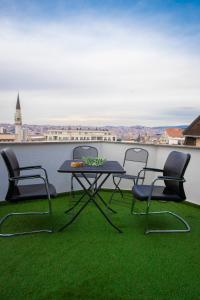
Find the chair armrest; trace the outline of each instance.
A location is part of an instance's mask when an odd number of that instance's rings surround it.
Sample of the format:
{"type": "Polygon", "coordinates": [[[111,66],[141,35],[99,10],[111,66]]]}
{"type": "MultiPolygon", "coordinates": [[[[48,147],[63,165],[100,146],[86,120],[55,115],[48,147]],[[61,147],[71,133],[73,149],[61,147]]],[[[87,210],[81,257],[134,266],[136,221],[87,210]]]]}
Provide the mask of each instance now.
{"type": "Polygon", "coordinates": [[[50,201],[50,196],[49,187],[48,180],[47,178],[40,175],[28,175],[24,176],[18,176],[9,178],[9,181],[14,181],[25,180],[29,179],[27,180],[34,179],[40,179],[44,182],[48,198],[50,201]]]}
{"type": "Polygon", "coordinates": [[[184,178],[169,176],[159,176],[152,182],[151,187],[150,193],[148,197],[148,201],[150,201],[152,196],[153,191],[155,183],[157,182],[155,181],[162,180],[171,180],[179,182],[185,182],[185,179],[184,178]]]}
{"type": "Polygon", "coordinates": [[[185,182],[185,179],[184,178],[169,176],[159,176],[158,175],[157,180],[171,180],[181,182],[185,182]]]}
{"type": "Polygon", "coordinates": [[[24,176],[18,176],[9,178],[9,181],[16,181],[20,180],[33,179],[41,178],[44,179],[41,175],[28,175],[24,176]]]}
{"type": "Polygon", "coordinates": [[[159,172],[163,172],[163,169],[153,168],[148,167],[144,167],[143,170],[146,171],[159,172]]]}
{"type": "Polygon", "coordinates": [[[28,166],[17,168],[20,170],[24,170],[37,169],[42,169],[42,166],[40,165],[36,165],[34,166],[28,166]]]}
{"type": "Polygon", "coordinates": [[[163,169],[152,168],[148,167],[145,167],[143,168],[139,171],[137,176],[136,185],[138,184],[139,179],[143,178],[142,176],[141,178],[142,171],[144,174],[145,177],[145,173],[146,171],[157,172],[163,172],[163,169]]]}
{"type": "Polygon", "coordinates": [[[40,165],[37,165],[33,166],[29,166],[23,167],[19,167],[18,170],[23,171],[35,169],[40,169],[44,172],[47,182],[49,182],[48,179],[48,177],[46,169],[44,168],[40,165]]]}

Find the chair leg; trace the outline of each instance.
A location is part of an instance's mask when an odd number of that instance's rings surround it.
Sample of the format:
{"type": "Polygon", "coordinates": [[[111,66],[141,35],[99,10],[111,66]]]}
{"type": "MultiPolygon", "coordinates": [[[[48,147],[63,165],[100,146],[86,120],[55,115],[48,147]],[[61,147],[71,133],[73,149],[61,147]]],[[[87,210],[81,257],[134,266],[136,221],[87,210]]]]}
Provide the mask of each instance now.
{"type": "MultiPolygon", "coordinates": [[[[8,218],[14,215],[49,215],[52,220],[52,213],[51,200],[48,185],[46,180],[44,180],[47,194],[48,206],[48,210],[43,212],[32,212],[10,213],[4,216],[0,221],[0,232],[3,224],[8,218]]],[[[11,233],[0,233],[0,238],[1,237],[8,237],[24,235],[43,232],[52,233],[53,231],[53,226],[50,227],[52,228],[46,229],[41,229],[30,231],[21,232],[11,233]]],[[[51,219],[51,223],[52,225],[52,221],[51,219]]]]}
{"type": "MultiPolygon", "coordinates": [[[[121,183],[122,178],[121,177],[119,181],[117,184],[113,178],[114,185],[115,183],[115,188],[111,195],[110,199],[109,200],[109,204],[111,204],[111,202],[113,198],[113,197],[117,190],[120,192],[121,198],[125,200],[127,198],[124,198],[124,195],[122,191],[119,187],[120,181],[121,183]]],[[[132,214],[134,214],[133,210],[134,208],[135,203],[132,202],[131,211],[132,214]]],[[[133,180],[133,185],[137,184],[136,183],[136,181],[134,178],[133,180]]],[[[128,196],[127,199],[129,199],[128,196]]]]}
{"type": "Polygon", "coordinates": [[[191,229],[190,228],[189,224],[180,216],[179,215],[169,211],[154,211],[150,212],[149,210],[150,208],[150,204],[149,200],[147,203],[147,207],[145,212],[138,212],[134,211],[135,204],[136,202],[134,198],[133,200],[131,209],[131,213],[134,215],[145,215],[146,217],[146,223],[145,234],[156,233],[173,233],[190,232],[191,229]],[[148,224],[149,226],[149,215],[151,215],[152,214],[169,214],[173,216],[181,222],[186,227],[183,229],[173,229],[169,230],[153,229],[149,229],[148,224]]]}
{"type": "Polygon", "coordinates": [[[148,227],[149,229],[148,223],[149,225],[149,213],[151,201],[151,199],[148,199],[147,204],[145,215],[146,219],[145,226],[145,233],[146,235],[149,231],[149,230],[148,227]]]}
{"type": "MultiPolygon", "coordinates": [[[[35,233],[39,233],[44,232],[52,233],[54,231],[51,229],[40,229],[42,230],[37,230],[21,232],[11,233],[0,233],[0,237],[9,237],[23,235],[35,233]]],[[[0,221],[0,229],[5,221],[10,217],[14,215],[42,215],[49,214],[49,212],[26,212],[24,213],[10,213],[4,216],[0,221]]]]}
{"type": "Polygon", "coordinates": [[[119,191],[122,199],[123,199],[123,193],[121,189],[120,190],[119,185],[122,179],[120,178],[117,184],[115,181],[115,177],[113,175],[113,182],[115,186],[115,188],[112,193],[109,200],[109,203],[110,205],[113,199],[114,194],[118,191],[117,190],[119,191]]]}
{"type": "Polygon", "coordinates": [[[133,197],[132,199],[131,210],[131,214],[136,214],[136,212],[134,212],[134,208],[136,203],[136,201],[133,197]]]}
{"type": "Polygon", "coordinates": [[[135,198],[133,198],[132,201],[131,210],[131,214],[136,215],[146,215],[146,212],[140,212],[134,211],[135,206],[136,202],[135,198]]]}
{"type": "Polygon", "coordinates": [[[150,212],[147,214],[168,214],[172,215],[177,219],[184,225],[185,229],[173,229],[169,230],[153,229],[148,229],[144,232],[147,234],[152,233],[179,233],[190,232],[191,229],[190,228],[189,224],[180,216],[179,215],[169,211],[161,211],[159,212],[150,212]]]}

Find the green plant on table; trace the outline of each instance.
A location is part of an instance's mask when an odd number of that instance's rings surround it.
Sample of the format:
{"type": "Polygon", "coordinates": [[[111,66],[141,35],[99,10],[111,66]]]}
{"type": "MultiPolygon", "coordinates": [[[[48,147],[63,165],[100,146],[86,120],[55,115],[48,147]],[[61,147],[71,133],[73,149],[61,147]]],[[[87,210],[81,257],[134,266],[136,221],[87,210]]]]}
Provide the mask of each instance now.
{"type": "Polygon", "coordinates": [[[85,165],[94,166],[99,166],[104,165],[102,164],[106,161],[105,160],[104,158],[96,157],[82,157],[83,162],[84,160],[85,165]]]}

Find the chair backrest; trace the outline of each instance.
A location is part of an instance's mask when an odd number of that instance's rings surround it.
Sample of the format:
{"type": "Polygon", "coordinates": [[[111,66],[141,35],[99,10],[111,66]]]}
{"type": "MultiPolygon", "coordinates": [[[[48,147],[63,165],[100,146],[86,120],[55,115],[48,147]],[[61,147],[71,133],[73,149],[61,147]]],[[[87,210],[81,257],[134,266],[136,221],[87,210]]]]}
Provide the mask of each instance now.
{"type": "Polygon", "coordinates": [[[20,175],[19,164],[17,158],[15,154],[11,148],[6,148],[1,150],[1,154],[2,156],[8,171],[9,177],[13,177],[18,176],[20,175]]]}
{"type": "Polygon", "coordinates": [[[132,175],[137,176],[138,172],[147,165],[148,157],[149,156],[148,151],[142,148],[136,147],[132,148],[130,148],[126,150],[124,157],[123,167],[124,167],[127,173],[127,175],[132,175]]]}
{"type": "MultiPolygon", "coordinates": [[[[172,151],[169,155],[165,163],[164,168],[163,175],[166,176],[170,176],[174,177],[183,178],[187,167],[191,157],[191,155],[187,153],[187,154],[177,151],[172,151]]],[[[187,199],[186,198],[183,185],[183,182],[179,182],[171,180],[167,180],[165,181],[165,185],[166,187],[164,192],[167,193],[165,194],[172,192],[178,194],[181,198],[183,200],[187,199]]]]}
{"type": "Polygon", "coordinates": [[[84,146],[79,146],[74,148],[73,151],[73,159],[81,159],[83,157],[98,157],[98,152],[97,148],[91,146],[83,145],[84,146]]]}
{"type": "MultiPolygon", "coordinates": [[[[139,147],[135,148],[131,148],[127,149],[125,153],[124,158],[123,166],[126,167],[127,167],[127,162],[132,162],[139,163],[138,167],[138,171],[140,171],[141,168],[146,167],[148,159],[148,151],[142,148],[138,148],[139,147]],[[141,165],[142,163],[142,167],[141,165]]],[[[136,169],[136,166],[135,167],[136,169]]]]}
{"type": "MultiPolygon", "coordinates": [[[[1,150],[1,154],[7,168],[9,178],[13,177],[18,176],[20,175],[19,164],[17,158],[15,154],[11,148],[6,148],[1,150]]],[[[9,181],[8,191],[7,192],[6,196],[6,200],[10,201],[12,198],[13,194],[18,195],[19,193],[18,187],[17,184],[19,182],[15,181],[9,181]]]]}
{"type": "Polygon", "coordinates": [[[141,162],[146,164],[148,159],[148,151],[142,148],[130,148],[126,150],[124,158],[124,162],[126,161],[141,162]]]}

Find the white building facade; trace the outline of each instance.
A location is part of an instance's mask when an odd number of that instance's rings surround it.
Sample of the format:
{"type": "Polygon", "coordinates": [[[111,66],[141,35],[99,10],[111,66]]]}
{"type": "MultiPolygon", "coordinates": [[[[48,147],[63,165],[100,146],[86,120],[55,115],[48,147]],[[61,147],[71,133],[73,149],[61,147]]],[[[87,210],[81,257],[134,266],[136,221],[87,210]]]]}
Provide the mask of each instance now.
{"type": "Polygon", "coordinates": [[[94,130],[74,129],[71,129],[67,130],[48,130],[46,134],[45,134],[47,142],[48,141],[97,141],[106,141],[113,142],[117,141],[117,137],[108,130],[100,130],[96,129],[94,130]]]}
{"type": "Polygon", "coordinates": [[[182,129],[178,128],[166,128],[160,139],[160,143],[162,144],[177,145],[183,145],[185,139],[182,133],[182,129]]]}

